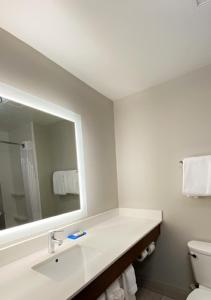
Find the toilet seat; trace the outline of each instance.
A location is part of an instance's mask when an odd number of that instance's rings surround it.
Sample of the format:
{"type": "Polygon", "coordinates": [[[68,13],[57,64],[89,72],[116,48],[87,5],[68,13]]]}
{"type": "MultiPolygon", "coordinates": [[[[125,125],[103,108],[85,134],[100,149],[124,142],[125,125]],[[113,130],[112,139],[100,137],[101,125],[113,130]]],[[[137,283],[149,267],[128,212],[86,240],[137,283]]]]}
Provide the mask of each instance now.
{"type": "Polygon", "coordinates": [[[191,292],[187,298],[187,300],[210,300],[211,298],[211,288],[210,290],[201,288],[198,288],[196,289],[192,292],[191,292]]]}

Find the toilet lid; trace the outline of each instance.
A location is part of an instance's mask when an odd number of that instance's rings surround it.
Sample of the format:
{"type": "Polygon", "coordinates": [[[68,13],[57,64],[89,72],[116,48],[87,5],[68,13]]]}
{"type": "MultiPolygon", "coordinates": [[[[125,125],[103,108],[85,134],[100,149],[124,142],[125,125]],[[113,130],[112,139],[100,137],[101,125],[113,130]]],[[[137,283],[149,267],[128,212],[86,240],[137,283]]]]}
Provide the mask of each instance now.
{"type": "Polygon", "coordinates": [[[210,291],[205,289],[199,288],[195,289],[193,292],[192,291],[189,295],[187,299],[188,300],[210,300],[211,298],[211,289],[210,291]]]}

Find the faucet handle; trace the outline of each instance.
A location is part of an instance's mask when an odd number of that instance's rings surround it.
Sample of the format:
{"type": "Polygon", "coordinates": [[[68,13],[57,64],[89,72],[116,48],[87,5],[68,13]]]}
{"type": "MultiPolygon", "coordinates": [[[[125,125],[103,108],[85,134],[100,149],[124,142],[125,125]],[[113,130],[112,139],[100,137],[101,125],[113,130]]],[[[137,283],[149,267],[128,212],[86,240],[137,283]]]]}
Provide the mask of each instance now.
{"type": "Polygon", "coordinates": [[[50,236],[53,240],[57,240],[62,242],[64,240],[62,239],[57,239],[55,236],[55,234],[60,233],[64,233],[64,230],[53,230],[49,232],[50,236]]]}
{"type": "Polygon", "coordinates": [[[64,232],[64,230],[53,230],[52,232],[56,233],[60,232],[64,232]]]}

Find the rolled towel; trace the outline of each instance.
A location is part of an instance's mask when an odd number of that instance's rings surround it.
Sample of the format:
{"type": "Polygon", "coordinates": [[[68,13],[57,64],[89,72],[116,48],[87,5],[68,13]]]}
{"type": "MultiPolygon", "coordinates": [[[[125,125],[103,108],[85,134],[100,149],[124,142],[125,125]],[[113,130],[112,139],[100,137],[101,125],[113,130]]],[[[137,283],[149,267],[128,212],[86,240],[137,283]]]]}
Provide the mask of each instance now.
{"type": "Polygon", "coordinates": [[[139,262],[143,262],[146,258],[148,255],[148,251],[146,249],[141,253],[142,254],[138,256],[137,261],[139,262]]]}
{"type": "Polygon", "coordinates": [[[149,256],[150,255],[155,251],[155,242],[153,242],[148,246],[147,250],[149,256]]]}
{"type": "Polygon", "coordinates": [[[136,282],[136,278],[134,269],[132,265],[130,265],[124,272],[122,275],[122,281],[125,294],[125,298],[128,299],[130,298],[128,297],[135,295],[135,294],[137,291],[138,290],[136,282]]]}

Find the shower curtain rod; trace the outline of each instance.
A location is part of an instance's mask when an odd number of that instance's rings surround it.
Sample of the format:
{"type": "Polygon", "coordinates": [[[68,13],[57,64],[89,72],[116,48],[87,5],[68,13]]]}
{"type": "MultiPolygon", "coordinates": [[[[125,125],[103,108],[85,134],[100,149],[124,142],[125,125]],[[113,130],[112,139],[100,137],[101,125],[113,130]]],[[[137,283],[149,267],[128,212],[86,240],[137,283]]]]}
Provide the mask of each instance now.
{"type": "Polygon", "coordinates": [[[24,147],[24,144],[13,142],[6,141],[2,140],[0,140],[0,143],[12,145],[16,145],[24,147]]]}

